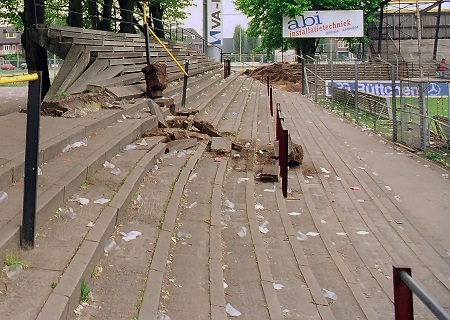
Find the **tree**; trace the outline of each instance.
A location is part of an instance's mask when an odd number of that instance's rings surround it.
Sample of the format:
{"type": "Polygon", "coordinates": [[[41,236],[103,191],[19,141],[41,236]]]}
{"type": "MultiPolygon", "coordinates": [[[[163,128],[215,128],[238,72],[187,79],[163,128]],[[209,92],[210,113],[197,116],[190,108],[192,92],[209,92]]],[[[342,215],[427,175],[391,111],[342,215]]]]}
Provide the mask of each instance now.
{"type": "Polygon", "coordinates": [[[246,38],[246,32],[241,25],[236,25],[233,34],[233,41],[234,51],[240,53],[241,53],[245,50],[246,38]]]}
{"type": "Polygon", "coordinates": [[[135,7],[135,0],[118,0],[120,7],[121,22],[120,23],[120,32],[123,33],[135,33],[135,29],[133,25],[133,14],[135,7]]]}
{"type": "Polygon", "coordinates": [[[261,36],[261,46],[269,50],[281,48],[295,48],[297,52],[314,53],[319,39],[309,38],[294,38],[283,40],[282,35],[282,16],[294,17],[308,10],[335,9],[339,9],[346,10],[363,8],[366,20],[371,18],[381,2],[380,0],[283,0],[233,0],[238,9],[251,19],[249,24],[248,35],[255,37],[261,36]]]}
{"type": "Polygon", "coordinates": [[[67,25],[69,26],[82,28],[83,26],[83,5],[82,0],[69,0],[69,12],[67,20],[67,25]]]}
{"type": "Polygon", "coordinates": [[[255,48],[258,47],[258,38],[250,35],[248,35],[248,29],[247,32],[247,47],[250,53],[253,52],[254,52],[255,48]]]}

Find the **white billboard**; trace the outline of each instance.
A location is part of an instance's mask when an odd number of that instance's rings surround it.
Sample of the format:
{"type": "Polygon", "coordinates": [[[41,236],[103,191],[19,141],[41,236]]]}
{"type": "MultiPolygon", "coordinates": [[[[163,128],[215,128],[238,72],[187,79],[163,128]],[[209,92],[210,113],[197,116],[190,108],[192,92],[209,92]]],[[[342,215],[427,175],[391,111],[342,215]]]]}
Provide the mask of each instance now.
{"type": "Polygon", "coordinates": [[[330,37],[334,38],[351,37],[364,37],[364,29],[363,10],[326,10],[324,11],[306,11],[301,15],[294,18],[283,17],[283,38],[315,38],[330,37]]]}
{"type": "Polygon", "coordinates": [[[223,42],[223,26],[222,19],[223,15],[222,4],[222,0],[207,0],[207,17],[208,15],[207,25],[208,33],[207,38],[208,42],[218,46],[222,46],[223,42]]]}

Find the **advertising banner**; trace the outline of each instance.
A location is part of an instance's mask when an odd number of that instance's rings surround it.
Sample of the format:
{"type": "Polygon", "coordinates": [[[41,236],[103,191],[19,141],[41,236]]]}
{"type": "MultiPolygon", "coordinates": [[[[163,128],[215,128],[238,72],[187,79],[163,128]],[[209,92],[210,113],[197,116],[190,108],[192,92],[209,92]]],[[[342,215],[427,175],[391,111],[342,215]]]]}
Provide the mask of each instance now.
{"type": "MultiPolygon", "coordinates": [[[[390,97],[392,94],[392,83],[389,79],[385,81],[358,81],[358,91],[384,97],[390,97]]],[[[444,97],[448,97],[449,91],[448,84],[445,82],[424,82],[423,84],[424,96],[432,98],[444,97]]],[[[396,96],[400,98],[400,91],[404,97],[419,97],[419,88],[418,83],[405,83],[404,81],[400,89],[400,82],[396,80],[396,96]]],[[[350,91],[355,90],[355,84],[354,80],[335,80],[333,83],[333,87],[350,91]]],[[[331,84],[331,80],[326,80],[326,95],[331,96],[330,88],[331,84]]]]}
{"type": "Polygon", "coordinates": [[[294,18],[283,17],[283,24],[282,26],[284,38],[313,38],[330,37],[334,38],[353,37],[364,37],[364,31],[363,10],[326,10],[324,11],[306,11],[301,15],[294,18]]]}
{"type": "Polygon", "coordinates": [[[207,16],[208,14],[207,27],[208,31],[207,38],[208,42],[218,46],[222,46],[223,42],[223,26],[222,19],[223,17],[222,0],[207,0],[207,16]]]}

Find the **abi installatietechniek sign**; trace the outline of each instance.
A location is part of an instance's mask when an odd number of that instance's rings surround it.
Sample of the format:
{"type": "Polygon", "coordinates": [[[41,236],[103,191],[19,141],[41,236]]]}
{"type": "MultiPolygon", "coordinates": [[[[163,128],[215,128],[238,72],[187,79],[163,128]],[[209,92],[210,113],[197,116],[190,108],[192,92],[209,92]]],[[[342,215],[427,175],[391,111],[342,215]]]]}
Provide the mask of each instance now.
{"type": "Polygon", "coordinates": [[[330,37],[334,38],[353,37],[364,37],[364,29],[363,10],[324,10],[322,11],[306,11],[301,15],[291,18],[283,16],[283,38],[315,38],[330,37]]]}

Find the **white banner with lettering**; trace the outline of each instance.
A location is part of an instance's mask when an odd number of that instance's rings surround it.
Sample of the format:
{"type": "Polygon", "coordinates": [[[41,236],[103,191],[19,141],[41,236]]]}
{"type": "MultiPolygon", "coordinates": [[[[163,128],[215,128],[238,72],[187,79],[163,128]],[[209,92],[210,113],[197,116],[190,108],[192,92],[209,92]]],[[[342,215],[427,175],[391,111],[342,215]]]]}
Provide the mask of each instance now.
{"type": "Polygon", "coordinates": [[[364,27],[363,10],[325,10],[323,11],[306,11],[301,15],[294,18],[283,17],[283,38],[313,38],[330,37],[334,38],[353,37],[364,37],[364,27]]]}
{"type": "Polygon", "coordinates": [[[208,42],[218,46],[223,46],[223,26],[222,19],[223,17],[222,0],[207,0],[207,14],[208,18],[207,22],[208,22],[207,26],[208,32],[207,38],[208,42]]]}

